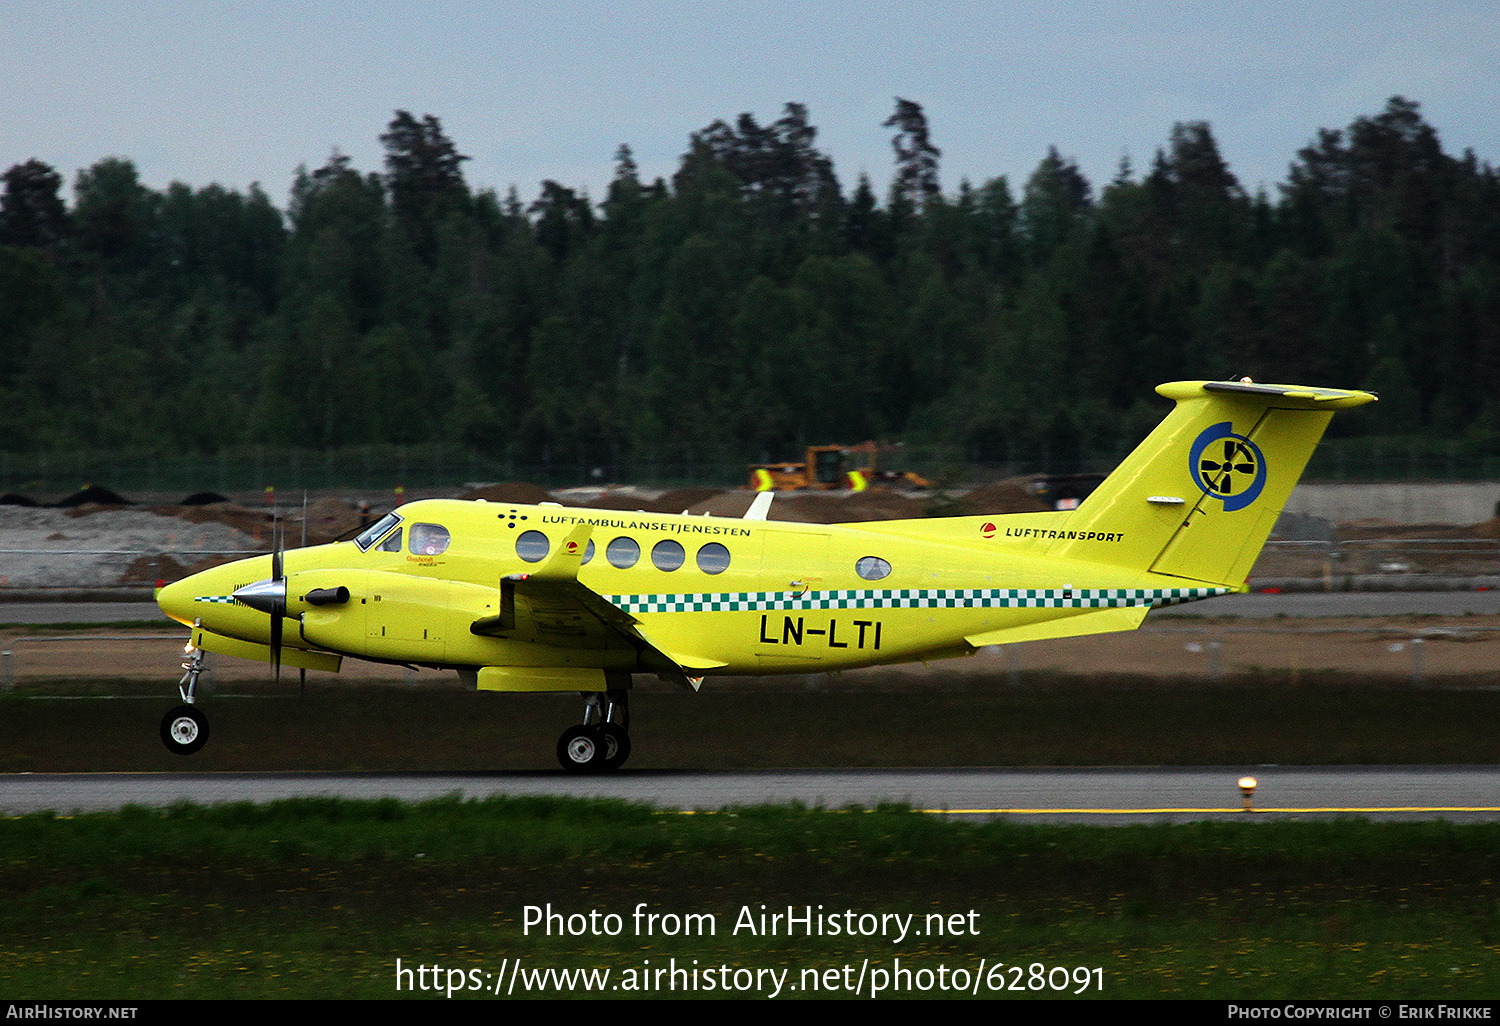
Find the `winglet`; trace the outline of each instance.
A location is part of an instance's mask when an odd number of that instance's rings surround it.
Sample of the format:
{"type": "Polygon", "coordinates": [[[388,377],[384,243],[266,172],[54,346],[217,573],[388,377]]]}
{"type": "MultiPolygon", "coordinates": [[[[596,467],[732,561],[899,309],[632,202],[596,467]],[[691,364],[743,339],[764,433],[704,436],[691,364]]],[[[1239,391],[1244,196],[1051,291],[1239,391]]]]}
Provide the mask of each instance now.
{"type": "Polygon", "coordinates": [[[775,496],[775,491],[759,491],[744,516],[744,520],[767,520],[770,506],[775,496]]]}

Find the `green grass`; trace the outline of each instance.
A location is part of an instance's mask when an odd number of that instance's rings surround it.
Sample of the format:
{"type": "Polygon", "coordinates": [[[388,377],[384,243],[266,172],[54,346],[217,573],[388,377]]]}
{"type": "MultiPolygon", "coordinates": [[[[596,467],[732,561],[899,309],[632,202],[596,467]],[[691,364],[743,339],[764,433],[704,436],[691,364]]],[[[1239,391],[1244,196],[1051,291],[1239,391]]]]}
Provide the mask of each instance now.
{"type": "MultiPolygon", "coordinates": [[[[864,967],[934,972],[1021,967],[1023,989],[1032,965],[1099,971],[1104,997],[1494,998],[1500,971],[1500,825],[1431,823],[1269,822],[1092,828],[1005,823],[955,823],[893,807],[865,811],[754,807],[710,815],[672,815],[625,803],[536,798],[406,804],[325,800],[0,819],[0,993],[23,998],[396,997],[396,961],[480,976],[512,966],[627,971],[678,964],[792,972],[864,967]],[[743,907],[977,916],[978,936],[932,938],[759,937],[729,932],[743,907]],[[561,913],[617,913],[625,924],[620,936],[544,937],[523,931],[524,907],[550,904],[561,913]],[[641,901],[657,914],[713,914],[721,928],[714,938],[636,936],[628,917],[641,901]]],[[[963,674],[715,682],[698,695],[645,687],[633,697],[633,768],[680,767],[1496,762],[1500,691],[1458,680],[1427,688],[1324,674],[1238,676],[1216,684],[1025,673],[1018,685],[963,674]]],[[[200,756],[182,760],[163,750],[155,730],[172,688],[93,678],[0,696],[0,770],[553,769],[552,743],[580,706],[574,696],[470,694],[451,687],[349,686],[235,685],[246,697],[208,696],[214,738],[200,756]]]]}
{"type": "Polygon", "coordinates": [[[1020,966],[1024,988],[1032,966],[1098,969],[1104,997],[1369,998],[1493,998],[1500,955],[1500,824],[1227,822],[1112,828],[951,822],[900,808],[829,810],[769,806],[685,816],[608,800],[497,799],[416,804],[303,799],[260,806],[179,807],[62,818],[38,814],[0,821],[0,989],[17,998],[394,997],[397,966],[438,966],[486,983],[518,957],[526,968],[610,969],[615,984],[649,965],[788,970],[795,986],[804,970],[903,966],[911,972],[1020,966]],[[958,916],[963,934],[905,938],[733,934],[744,908],[758,916],[761,906],[839,912],[958,916]],[[620,916],[619,936],[546,936],[524,929],[525,907],[548,905],[556,912],[620,916]],[[715,936],[638,936],[631,914],[642,901],[649,913],[714,916],[715,936]]]}

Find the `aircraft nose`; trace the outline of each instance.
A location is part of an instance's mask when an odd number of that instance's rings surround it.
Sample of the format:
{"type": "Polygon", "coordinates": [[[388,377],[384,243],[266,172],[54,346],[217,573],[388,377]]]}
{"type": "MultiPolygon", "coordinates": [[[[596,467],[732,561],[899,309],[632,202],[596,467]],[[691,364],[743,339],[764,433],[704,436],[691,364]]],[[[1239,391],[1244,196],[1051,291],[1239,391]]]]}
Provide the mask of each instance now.
{"type": "Polygon", "coordinates": [[[157,593],[156,600],[163,613],[174,620],[187,625],[191,625],[196,615],[194,609],[196,588],[193,578],[189,577],[167,585],[157,593]]]}
{"type": "Polygon", "coordinates": [[[235,609],[236,604],[230,593],[236,583],[252,575],[251,568],[232,563],[202,571],[166,586],[157,595],[158,604],[165,614],[175,620],[189,626],[200,620],[207,626],[211,618],[216,620],[235,609]]]}

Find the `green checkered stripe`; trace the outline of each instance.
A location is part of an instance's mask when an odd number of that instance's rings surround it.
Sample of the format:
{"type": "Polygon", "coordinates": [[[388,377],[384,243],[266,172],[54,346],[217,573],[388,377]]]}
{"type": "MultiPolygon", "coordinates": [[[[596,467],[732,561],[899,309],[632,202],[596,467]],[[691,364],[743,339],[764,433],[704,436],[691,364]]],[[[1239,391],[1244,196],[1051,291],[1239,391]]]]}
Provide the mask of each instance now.
{"type": "Polygon", "coordinates": [[[799,596],[785,592],[682,594],[643,594],[607,596],[610,602],[627,613],[698,612],[911,608],[1095,608],[1161,607],[1227,594],[1232,589],[1207,587],[1175,589],[941,589],[859,590],[808,592],[799,596]]]}
{"type": "Polygon", "coordinates": [[[226,595],[218,595],[214,596],[196,596],[194,602],[202,602],[222,604],[235,604],[236,600],[232,596],[226,595]]]}

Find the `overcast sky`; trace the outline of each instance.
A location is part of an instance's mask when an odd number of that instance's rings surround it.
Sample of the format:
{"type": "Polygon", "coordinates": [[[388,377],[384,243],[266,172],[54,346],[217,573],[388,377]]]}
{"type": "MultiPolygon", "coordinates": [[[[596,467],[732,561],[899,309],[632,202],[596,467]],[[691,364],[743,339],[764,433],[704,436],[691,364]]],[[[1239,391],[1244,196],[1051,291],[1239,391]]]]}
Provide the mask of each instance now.
{"type": "Polygon", "coordinates": [[[941,2],[593,0],[589,2],[207,2],[6,2],[0,26],[0,168],[36,157],[63,172],[70,190],[77,171],[108,155],[131,158],[149,186],[218,184],[241,191],[257,181],[282,207],[298,165],[321,166],[336,146],[363,171],[382,171],[381,135],[396,109],[437,116],[462,153],[471,188],[517,189],[528,202],[546,177],[602,198],[619,144],[629,143],[645,178],[671,175],[692,131],[746,111],[769,123],[789,100],[804,103],[846,191],[866,172],[883,197],[892,173],[891,131],[881,127],[899,95],[924,105],[945,191],[1005,174],[1017,190],[1051,145],[1076,160],[1096,189],[1113,177],[1124,154],[1142,173],[1177,121],[1208,120],[1231,169],[1249,191],[1284,180],[1287,165],[1320,127],[1342,128],[1399,94],[1418,101],[1448,150],[1500,164],[1500,3],[1259,0],[1251,2],[941,2]]]}

